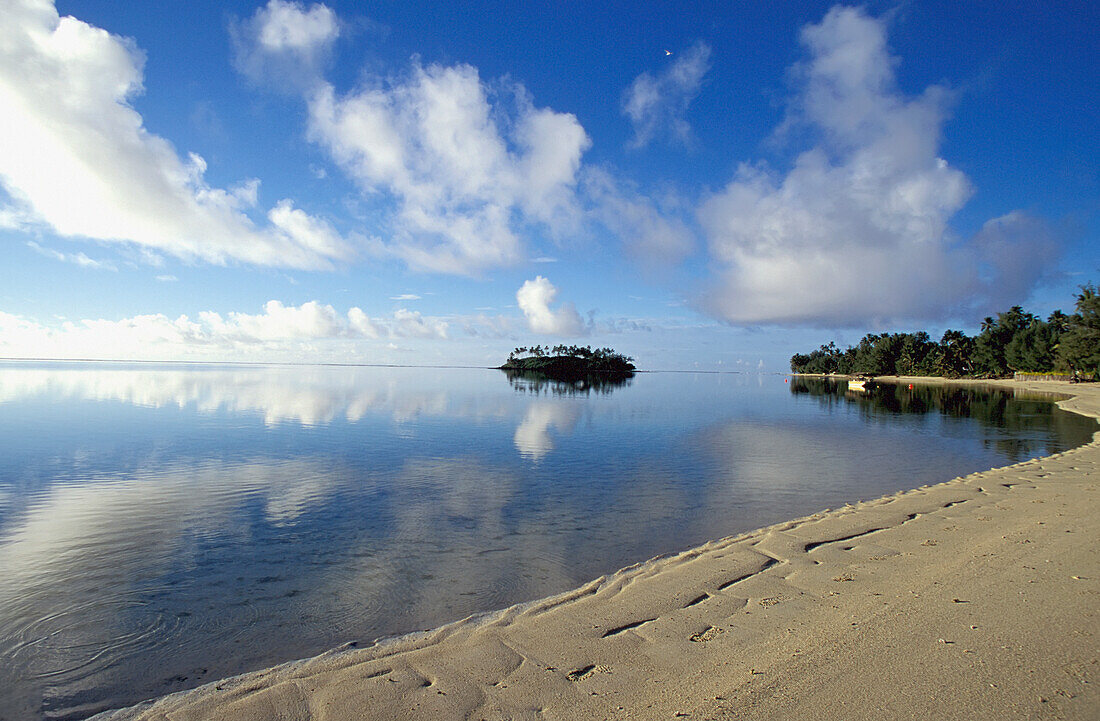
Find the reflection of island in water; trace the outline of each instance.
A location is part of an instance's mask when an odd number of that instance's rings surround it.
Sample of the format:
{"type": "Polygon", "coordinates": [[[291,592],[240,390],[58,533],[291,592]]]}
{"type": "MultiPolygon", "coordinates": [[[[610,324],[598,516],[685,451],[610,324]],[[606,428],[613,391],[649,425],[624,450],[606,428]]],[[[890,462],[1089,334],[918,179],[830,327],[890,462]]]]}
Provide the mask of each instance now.
{"type": "Polygon", "coordinates": [[[505,372],[514,388],[519,392],[550,393],[557,395],[587,395],[594,391],[601,394],[610,394],[613,389],[628,384],[636,369],[631,358],[608,348],[598,348],[559,345],[552,347],[518,347],[511,352],[507,360],[499,369],[505,372]]]}
{"type": "Polygon", "coordinates": [[[633,378],[633,374],[626,375],[593,373],[562,377],[549,375],[543,372],[523,370],[502,369],[514,389],[518,392],[540,395],[544,393],[560,396],[573,395],[589,395],[593,393],[608,395],[615,389],[631,385],[633,378]]]}
{"type": "Polygon", "coordinates": [[[1059,394],[985,387],[938,385],[915,385],[879,382],[864,392],[849,392],[847,381],[824,378],[791,377],[790,393],[809,395],[826,407],[852,402],[867,416],[938,413],[950,418],[969,418],[1000,430],[991,443],[1015,462],[1039,455],[1047,455],[1053,451],[1047,449],[1045,439],[1052,427],[1073,446],[1089,443],[1094,429],[1083,429],[1079,419],[1055,406],[1053,402],[1065,396],[1059,394]]]}

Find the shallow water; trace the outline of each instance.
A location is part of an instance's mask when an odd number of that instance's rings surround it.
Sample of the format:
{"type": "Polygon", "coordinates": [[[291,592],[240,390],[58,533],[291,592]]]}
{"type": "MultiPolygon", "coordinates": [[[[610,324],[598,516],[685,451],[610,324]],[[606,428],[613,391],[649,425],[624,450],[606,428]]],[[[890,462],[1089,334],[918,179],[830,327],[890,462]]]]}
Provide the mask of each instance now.
{"type": "Polygon", "coordinates": [[[537,383],[492,370],[370,367],[204,366],[6,363],[0,371],[0,719],[74,718],[325,650],[341,643],[412,631],[561,591],[639,560],[837,505],[1073,447],[1089,440],[1096,423],[1056,409],[1047,401],[977,391],[891,387],[857,397],[830,383],[774,376],[674,373],[640,374],[625,385],[594,388],[537,383]]]}

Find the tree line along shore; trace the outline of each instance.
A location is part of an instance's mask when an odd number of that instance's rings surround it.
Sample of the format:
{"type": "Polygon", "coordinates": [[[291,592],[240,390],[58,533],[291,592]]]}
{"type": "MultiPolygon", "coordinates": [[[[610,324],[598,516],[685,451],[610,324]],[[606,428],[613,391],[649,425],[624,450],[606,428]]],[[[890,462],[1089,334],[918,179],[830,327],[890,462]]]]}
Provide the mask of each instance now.
{"type": "Polygon", "coordinates": [[[979,333],[972,337],[959,330],[947,330],[937,343],[925,332],[868,334],[858,344],[842,350],[833,341],[807,354],[797,353],[790,358],[791,372],[810,374],[928,376],[955,378],[1001,378],[1019,374],[1050,374],[1065,375],[1081,380],[1094,380],[1100,377],[1100,295],[1092,283],[1083,286],[1076,298],[1076,311],[1070,316],[1057,309],[1045,320],[1016,306],[983,321],[979,333]]]}

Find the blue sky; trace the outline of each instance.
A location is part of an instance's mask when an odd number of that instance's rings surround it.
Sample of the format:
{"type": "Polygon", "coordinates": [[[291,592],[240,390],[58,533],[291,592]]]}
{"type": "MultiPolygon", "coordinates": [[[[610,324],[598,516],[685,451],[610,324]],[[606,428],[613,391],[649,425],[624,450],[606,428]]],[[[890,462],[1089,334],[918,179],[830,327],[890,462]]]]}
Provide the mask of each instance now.
{"type": "Polygon", "coordinates": [[[1041,314],[1072,307],[1077,286],[1100,279],[1100,189],[1097,117],[1100,68],[1092,30],[1100,24],[1094,3],[732,3],[660,4],[533,3],[165,2],[2,0],[6,16],[0,35],[0,356],[492,365],[516,345],[574,343],[612,346],[637,358],[642,367],[784,371],[790,355],[832,339],[852,343],[868,331],[973,328],[983,316],[1017,303],[1041,314]]]}

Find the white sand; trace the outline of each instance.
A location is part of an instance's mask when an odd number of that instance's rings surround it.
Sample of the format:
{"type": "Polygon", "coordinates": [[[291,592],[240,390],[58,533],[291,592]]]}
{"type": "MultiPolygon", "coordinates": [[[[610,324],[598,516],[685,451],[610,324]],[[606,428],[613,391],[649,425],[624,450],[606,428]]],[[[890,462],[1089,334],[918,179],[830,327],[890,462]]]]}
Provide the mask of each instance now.
{"type": "MultiPolygon", "coordinates": [[[[1099,719],[1100,624],[1100,441],[1079,449],[809,516],[625,569],[566,594],[363,649],[345,649],[177,693],[144,705],[101,715],[113,719],[564,719],[1099,719]]],[[[1063,407],[1100,418],[1100,388],[1056,383],[1007,383],[1012,386],[1073,394],[1063,407]]]]}

